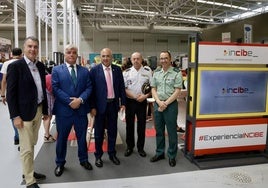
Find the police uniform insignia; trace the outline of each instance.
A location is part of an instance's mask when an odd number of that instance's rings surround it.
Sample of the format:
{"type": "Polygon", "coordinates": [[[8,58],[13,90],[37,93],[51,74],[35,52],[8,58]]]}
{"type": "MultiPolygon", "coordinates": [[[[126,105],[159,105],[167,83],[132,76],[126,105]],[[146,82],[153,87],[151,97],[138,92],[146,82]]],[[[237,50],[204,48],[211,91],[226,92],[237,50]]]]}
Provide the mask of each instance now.
{"type": "Polygon", "coordinates": [[[150,71],[150,69],[146,67],[144,67],[144,70],[149,71],[150,71]]]}
{"type": "Polygon", "coordinates": [[[132,81],[131,80],[127,80],[127,85],[132,85],[132,81]]]}
{"type": "Polygon", "coordinates": [[[176,67],[175,67],[172,69],[176,72],[180,72],[180,69],[176,67]]]}

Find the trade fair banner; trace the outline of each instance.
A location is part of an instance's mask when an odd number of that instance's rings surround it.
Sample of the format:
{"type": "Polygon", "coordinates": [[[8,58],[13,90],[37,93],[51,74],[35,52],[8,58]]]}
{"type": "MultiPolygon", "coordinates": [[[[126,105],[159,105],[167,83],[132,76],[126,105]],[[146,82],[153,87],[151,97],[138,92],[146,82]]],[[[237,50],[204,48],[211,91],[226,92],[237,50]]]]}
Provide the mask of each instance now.
{"type": "Polygon", "coordinates": [[[253,44],[246,44],[226,43],[200,42],[198,52],[199,58],[198,60],[199,64],[267,64],[267,55],[268,45],[259,44],[261,45],[253,44]]]}
{"type": "Polygon", "coordinates": [[[243,124],[245,125],[222,126],[218,126],[216,125],[212,127],[200,127],[196,128],[195,137],[196,142],[195,143],[195,149],[199,150],[202,149],[223,148],[230,147],[246,146],[259,145],[264,145],[266,144],[267,132],[267,124],[243,124]]]}

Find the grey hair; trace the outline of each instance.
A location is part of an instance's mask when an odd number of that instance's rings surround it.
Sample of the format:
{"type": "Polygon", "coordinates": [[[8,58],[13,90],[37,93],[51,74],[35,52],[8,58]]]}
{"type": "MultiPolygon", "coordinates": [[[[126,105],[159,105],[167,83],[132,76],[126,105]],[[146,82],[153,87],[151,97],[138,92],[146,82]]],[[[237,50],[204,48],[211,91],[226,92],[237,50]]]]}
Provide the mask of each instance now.
{"type": "Polygon", "coordinates": [[[27,42],[25,41],[31,40],[37,42],[37,43],[39,47],[39,42],[38,38],[37,38],[33,36],[29,36],[24,40],[24,44],[27,42]]]}
{"type": "Polygon", "coordinates": [[[65,53],[67,50],[73,49],[77,51],[78,53],[78,49],[76,45],[72,44],[67,44],[69,45],[66,45],[65,49],[65,53]]]}

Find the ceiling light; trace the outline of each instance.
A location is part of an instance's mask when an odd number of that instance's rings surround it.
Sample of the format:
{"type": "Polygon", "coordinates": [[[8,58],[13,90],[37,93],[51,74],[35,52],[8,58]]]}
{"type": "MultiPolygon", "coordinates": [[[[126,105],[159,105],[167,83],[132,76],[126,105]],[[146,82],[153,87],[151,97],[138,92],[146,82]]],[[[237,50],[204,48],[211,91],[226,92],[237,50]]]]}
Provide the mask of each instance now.
{"type": "Polygon", "coordinates": [[[208,4],[213,5],[222,6],[231,8],[238,9],[246,11],[250,9],[243,7],[230,4],[225,3],[221,3],[213,1],[201,0],[197,0],[198,3],[208,4]]]}

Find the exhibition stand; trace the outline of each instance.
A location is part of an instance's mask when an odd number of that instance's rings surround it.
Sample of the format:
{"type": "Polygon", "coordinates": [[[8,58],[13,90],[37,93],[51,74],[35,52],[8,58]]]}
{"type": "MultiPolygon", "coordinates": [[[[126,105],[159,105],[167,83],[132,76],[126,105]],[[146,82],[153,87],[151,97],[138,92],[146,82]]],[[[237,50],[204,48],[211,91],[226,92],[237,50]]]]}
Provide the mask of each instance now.
{"type": "Polygon", "coordinates": [[[268,45],[260,44],[227,43],[211,42],[199,42],[197,36],[189,36],[190,48],[189,54],[188,87],[186,120],[186,132],[184,152],[187,158],[199,165],[200,159],[215,159],[218,155],[222,158],[225,154],[229,158],[239,156],[247,156],[248,153],[264,157],[267,162],[267,134],[268,112],[268,70],[267,66],[268,62],[268,45]]]}

